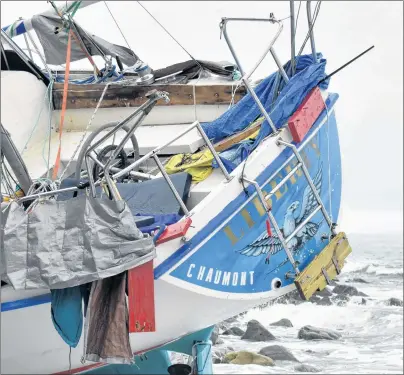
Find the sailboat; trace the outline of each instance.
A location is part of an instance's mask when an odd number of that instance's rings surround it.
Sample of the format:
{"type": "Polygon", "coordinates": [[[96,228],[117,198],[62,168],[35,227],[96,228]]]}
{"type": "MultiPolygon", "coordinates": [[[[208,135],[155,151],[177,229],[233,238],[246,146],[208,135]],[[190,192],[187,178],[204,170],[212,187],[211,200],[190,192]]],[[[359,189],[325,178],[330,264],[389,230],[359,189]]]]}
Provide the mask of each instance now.
{"type": "MultiPolygon", "coordinates": [[[[309,299],[315,291],[324,289],[341,270],[351,250],[346,234],[336,230],[341,199],[341,163],[335,107],[339,95],[328,91],[329,76],[325,73],[326,61],[315,48],[311,2],[306,2],[311,54],[295,55],[295,28],[293,0],[290,4],[292,53],[289,63],[281,64],[275,50],[275,43],[283,29],[283,23],[272,14],[267,18],[222,18],[220,26],[236,64],[192,61],[157,72],[136,59],[133,66],[124,68],[119,55],[137,58],[132,52],[93,36],[77,25],[70,14],[87,2],[69,2],[62,10],[56,7],[32,20],[22,20],[12,27],[13,33],[28,34],[33,27],[39,36],[48,19],[61,23],[50,46],[63,39],[67,49],[46,51],[43,60],[59,54],[69,62],[73,55],[111,54],[120,66],[120,78],[96,73],[90,83],[83,83],[83,74],[70,75],[67,62],[62,82],[57,82],[62,73],[39,68],[12,39],[9,26],[2,29],[2,115],[2,211],[9,215],[2,228],[5,268],[2,272],[2,336],[1,371],[5,373],[212,373],[210,335],[214,324],[297,289],[303,299],[309,299]],[[51,238],[52,229],[66,237],[66,231],[35,212],[46,207],[68,207],[67,201],[79,211],[78,199],[92,203],[98,194],[104,197],[103,204],[112,208],[121,201],[133,217],[115,221],[114,228],[129,222],[146,237],[135,239],[155,244],[152,260],[125,264],[119,261],[116,266],[127,279],[128,337],[135,364],[116,364],[105,358],[85,359],[89,341],[85,333],[69,348],[50,316],[54,290],[71,290],[75,278],[64,279],[58,274],[48,276],[52,260],[40,255],[43,247],[53,251],[45,235],[38,234],[35,245],[42,263],[36,267],[41,276],[16,271],[14,262],[24,264],[24,259],[14,260],[11,244],[32,248],[33,244],[16,236],[15,213],[36,220],[51,238]],[[264,54],[249,73],[243,70],[226,28],[228,23],[268,22],[276,31],[264,54]],[[259,82],[250,82],[251,75],[269,52],[279,70],[259,82]],[[193,358],[191,365],[171,365],[167,351],[186,353],[193,358]]],[[[103,269],[97,282],[92,273],[93,285],[113,275],[103,269]]],[[[99,233],[111,233],[100,216],[99,233]]],[[[86,264],[77,252],[74,264],[86,264]]],[[[114,235],[125,237],[119,228],[114,235]]],[[[103,248],[109,255],[113,249],[103,248]]],[[[106,64],[104,74],[111,66],[106,64]]]]}

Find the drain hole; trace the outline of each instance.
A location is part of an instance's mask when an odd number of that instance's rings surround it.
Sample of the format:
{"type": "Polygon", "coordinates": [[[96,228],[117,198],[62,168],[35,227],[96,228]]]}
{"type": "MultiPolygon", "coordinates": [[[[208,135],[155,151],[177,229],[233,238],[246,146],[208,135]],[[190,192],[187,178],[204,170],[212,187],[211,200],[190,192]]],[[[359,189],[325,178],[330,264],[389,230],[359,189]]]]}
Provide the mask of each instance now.
{"type": "Polygon", "coordinates": [[[282,285],[282,283],[280,279],[278,278],[276,278],[272,280],[272,289],[279,289],[282,285]]]}

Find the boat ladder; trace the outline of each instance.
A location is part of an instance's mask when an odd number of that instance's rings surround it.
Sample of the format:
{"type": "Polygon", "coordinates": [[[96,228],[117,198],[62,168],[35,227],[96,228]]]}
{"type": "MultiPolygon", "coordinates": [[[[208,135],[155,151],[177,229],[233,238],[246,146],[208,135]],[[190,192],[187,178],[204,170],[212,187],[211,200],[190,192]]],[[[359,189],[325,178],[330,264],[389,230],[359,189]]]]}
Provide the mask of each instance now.
{"type": "Polygon", "coordinates": [[[288,258],[294,269],[296,277],[300,273],[297,262],[295,260],[292,253],[288,247],[288,244],[303,227],[321,210],[321,211],[331,230],[331,237],[335,237],[335,225],[332,221],[327,211],[315,186],[303,159],[295,145],[284,141],[280,137],[276,142],[278,146],[283,146],[291,148],[298,162],[296,166],[265,196],[257,181],[249,179],[243,176],[240,177],[240,181],[242,180],[254,186],[258,196],[268,216],[270,223],[273,227],[286,253],[288,258]],[[272,208],[268,203],[269,199],[300,169],[301,169],[309,185],[318,204],[314,209],[295,229],[289,236],[285,238],[272,212],[272,208]]]}

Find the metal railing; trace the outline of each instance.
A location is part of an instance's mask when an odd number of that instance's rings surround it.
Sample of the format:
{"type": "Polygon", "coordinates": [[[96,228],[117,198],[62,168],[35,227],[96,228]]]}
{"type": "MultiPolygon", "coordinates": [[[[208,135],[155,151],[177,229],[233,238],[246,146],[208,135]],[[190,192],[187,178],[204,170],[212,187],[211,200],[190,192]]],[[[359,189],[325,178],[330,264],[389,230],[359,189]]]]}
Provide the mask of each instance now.
{"type": "Polygon", "coordinates": [[[273,14],[271,14],[270,18],[222,18],[220,25],[221,32],[222,32],[230,50],[242,75],[241,79],[247,88],[248,91],[258,106],[261,112],[271,127],[274,133],[278,133],[274,124],[266,110],[251,86],[249,82],[249,79],[267,55],[270,52],[278,68],[280,73],[287,83],[289,79],[273,47],[274,43],[278,38],[283,28],[283,25],[281,21],[274,18],[273,14]],[[266,49],[264,53],[249,73],[245,73],[236,54],[227,32],[227,24],[231,21],[242,21],[265,22],[269,22],[278,25],[278,29],[275,35],[266,49]]]}

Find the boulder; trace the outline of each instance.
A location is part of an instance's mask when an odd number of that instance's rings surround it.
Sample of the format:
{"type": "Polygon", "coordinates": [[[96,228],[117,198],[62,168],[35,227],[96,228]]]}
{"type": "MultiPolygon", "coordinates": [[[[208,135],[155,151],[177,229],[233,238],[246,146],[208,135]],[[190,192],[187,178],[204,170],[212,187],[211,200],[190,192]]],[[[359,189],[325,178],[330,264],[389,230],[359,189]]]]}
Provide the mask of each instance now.
{"type": "Polygon", "coordinates": [[[221,334],[225,335],[242,336],[243,336],[245,332],[240,328],[236,326],[235,326],[228,329],[221,334]]]}
{"type": "Polygon", "coordinates": [[[327,288],[326,288],[321,291],[315,292],[315,296],[316,295],[323,297],[328,297],[332,296],[332,292],[327,288]]]}
{"type": "Polygon", "coordinates": [[[212,345],[216,345],[217,341],[219,337],[219,327],[216,325],[215,325],[213,330],[211,334],[210,340],[212,341],[212,345]]]}
{"type": "Polygon", "coordinates": [[[220,337],[218,337],[214,345],[220,345],[224,344],[223,338],[222,340],[220,337]]]}
{"type": "Polygon", "coordinates": [[[313,366],[304,364],[298,364],[300,365],[296,365],[294,369],[298,372],[303,372],[316,373],[322,371],[313,366]]]}
{"type": "Polygon", "coordinates": [[[232,317],[227,319],[223,322],[226,323],[230,324],[238,322],[237,318],[236,317],[232,317]]]}
{"type": "Polygon", "coordinates": [[[298,337],[299,339],[310,340],[336,340],[340,338],[341,334],[332,330],[314,327],[309,325],[308,325],[301,328],[298,333],[298,337]]]}
{"type": "Polygon", "coordinates": [[[275,340],[275,338],[261,323],[256,320],[250,320],[247,325],[247,329],[243,336],[241,338],[242,340],[259,341],[268,341],[275,340]]]}
{"type": "Polygon", "coordinates": [[[241,351],[239,352],[232,352],[227,354],[224,359],[224,363],[243,365],[252,364],[264,366],[274,366],[274,362],[272,359],[262,355],[247,351],[241,351]]]}
{"type": "Polygon", "coordinates": [[[225,347],[219,347],[221,348],[216,347],[212,348],[212,360],[214,364],[218,364],[223,362],[224,361],[224,357],[230,352],[234,352],[234,348],[230,347],[232,346],[229,346],[225,347]]]}
{"type": "Polygon", "coordinates": [[[367,295],[366,294],[359,291],[355,287],[348,285],[338,285],[333,289],[333,293],[349,296],[360,296],[367,297],[367,295]]]}
{"type": "Polygon", "coordinates": [[[361,283],[363,283],[368,284],[369,282],[361,278],[352,278],[354,279],[350,280],[350,282],[361,283]]]}
{"type": "Polygon", "coordinates": [[[391,298],[387,300],[386,303],[389,306],[401,306],[402,308],[403,304],[403,301],[397,298],[391,298]]]}
{"type": "Polygon", "coordinates": [[[331,301],[330,297],[326,296],[327,297],[324,297],[320,300],[317,302],[316,303],[317,305],[324,306],[328,306],[332,305],[332,301],[331,301]]]}
{"type": "Polygon", "coordinates": [[[275,361],[288,361],[299,362],[289,350],[282,346],[278,345],[270,345],[272,346],[267,346],[263,348],[259,351],[259,354],[266,356],[270,358],[275,361]]]}
{"type": "Polygon", "coordinates": [[[270,326],[274,326],[289,327],[293,327],[293,325],[291,321],[289,319],[283,318],[284,319],[280,319],[280,320],[270,324],[270,326]]]}

